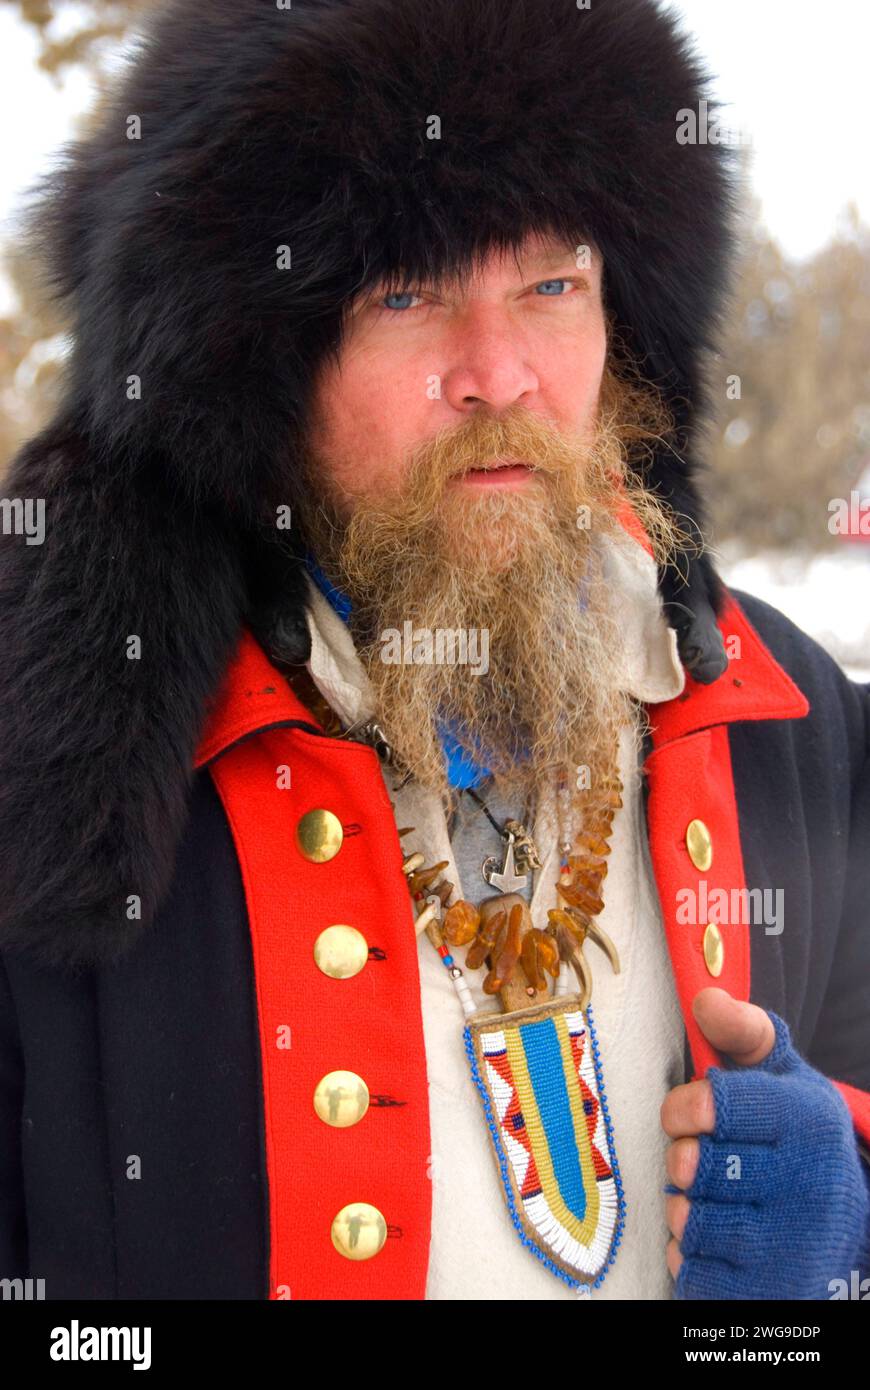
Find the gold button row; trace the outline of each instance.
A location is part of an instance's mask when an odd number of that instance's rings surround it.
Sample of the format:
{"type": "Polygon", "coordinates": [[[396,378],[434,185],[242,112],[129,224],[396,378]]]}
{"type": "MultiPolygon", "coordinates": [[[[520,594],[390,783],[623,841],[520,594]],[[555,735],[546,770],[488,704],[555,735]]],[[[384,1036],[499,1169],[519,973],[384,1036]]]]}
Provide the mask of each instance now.
{"type": "MultiPolygon", "coordinates": [[[[688,823],[685,836],[685,844],[692,864],[700,872],[705,873],[711,868],[713,860],[713,843],[711,834],[707,826],[702,820],[695,818],[688,823]]],[[[713,978],[721,975],[724,965],[724,943],[720,929],[714,922],[706,925],[702,942],[703,955],[708,972],[713,978]]]]}
{"type": "MultiPolygon", "coordinates": [[[[334,1218],[331,1227],[331,1238],[335,1249],[347,1259],[355,1261],[367,1260],[380,1252],[387,1238],[387,1228],[385,1218],[378,1208],[369,1203],[355,1202],[344,1206],[334,1218]]],[[[366,1082],[356,1073],[346,1070],[335,1070],[325,1075],[316,1086],[313,1098],[315,1112],[324,1123],[337,1128],[348,1128],[358,1123],[369,1110],[370,1096],[366,1082]]]]}
{"type": "MultiPolygon", "coordinates": [[[[334,1249],[351,1261],[364,1261],[379,1253],[387,1238],[387,1226],[383,1214],[373,1204],[355,1201],[343,1207],[332,1220],[331,1237],[334,1249]]],[[[350,1070],[335,1070],[322,1077],[315,1088],[313,1098],[315,1112],[324,1123],[336,1128],[348,1128],[360,1122],[369,1110],[370,1092],[363,1078],[350,1070]]],[[[359,930],[347,924],[334,924],[321,931],[314,944],[314,960],[319,969],[330,978],[340,980],[352,978],[361,972],[369,958],[368,941],[359,930]]],[[[296,828],[296,844],[303,857],[314,863],[327,863],[338,854],[343,842],[343,827],[338,817],[326,809],[318,808],[301,817],[296,828]]]]}
{"type": "MultiPolygon", "coordinates": [[[[363,934],[348,924],[334,924],[318,934],[314,947],[314,958],[319,969],[330,978],[349,979],[361,972],[368,960],[368,944],[363,934]]],[[[295,839],[297,847],[304,858],[313,863],[327,863],[337,855],[343,843],[343,828],[340,819],[332,812],[322,807],[310,811],[301,817],[296,826],[295,839]]]]}

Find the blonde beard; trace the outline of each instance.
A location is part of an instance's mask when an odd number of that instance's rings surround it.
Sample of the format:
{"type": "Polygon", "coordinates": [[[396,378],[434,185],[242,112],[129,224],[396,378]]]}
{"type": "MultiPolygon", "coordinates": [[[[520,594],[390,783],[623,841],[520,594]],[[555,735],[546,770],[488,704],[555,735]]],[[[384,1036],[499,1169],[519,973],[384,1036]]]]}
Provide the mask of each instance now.
{"type": "MultiPolygon", "coordinates": [[[[449,722],[458,746],[492,772],[496,787],[512,799],[540,793],[561,777],[570,789],[602,789],[615,771],[619,737],[625,728],[642,735],[641,710],[619,684],[626,665],[618,608],[602,574],[603,547],[626,538],[617,514],[629,503],[650,537],[657,560],[667,561],[683,537],[672,514],[626,470],[627,451],[646,439],[659,438],[669,422],[658,398],[606,372],[594,437],[570,437],[534,413],[517,407],[496,417],[481,413],[416,450],[402,482],[355,499],[349,520],[341,519],[333,501],[304,510],[305,536],[327,576],[349,595],[353,608],[349,625],[371,686],[375,714],[393,750],[396,764],[456,808],[436,721],[449,722]],[[419,631],[478,634],[476,667],[453,660],[417,660],[404,641],[402,661],[384,660],[388,634],[419,631]],[[539,471],[518,491],[450,484],[456,474],[499,458],[529,460],[539,471]],[[488,639],[488,670],[480,659],[488,639]]],[[[575,797],[572,836],[591,807],[589,794],[575,797]]],[[[323,494],[324,471],[311,458],[309,495],[323,494]]]]}

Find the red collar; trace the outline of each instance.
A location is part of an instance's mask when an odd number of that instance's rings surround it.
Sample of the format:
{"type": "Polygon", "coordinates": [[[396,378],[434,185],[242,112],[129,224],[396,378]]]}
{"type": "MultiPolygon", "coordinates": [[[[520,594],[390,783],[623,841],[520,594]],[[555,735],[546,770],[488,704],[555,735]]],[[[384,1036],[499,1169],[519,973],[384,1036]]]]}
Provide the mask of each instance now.
{"type": "Polygon", "coordinates": [[[303,723],[316,729],[320,726],[267,656],[248,628],[244,628],[235,653],[228,667],[215,701],[208,716],[196,751],[194,766],[197,770],[238,742],[256,732],[282,725],[303,723]]]}
{"type": "Polygon", "coordinates": [[[804,694],[774,658],[748,620],[734,597],[729,593],[718,623],[729,657],[729,667],[713,685],[701,685],[688,676],[683,694],[669,701],[648,707],[655,746],[659,747],[685,736],[710,727],[742,721],[801,718],[808,714],[810,706],[804,694]]]}

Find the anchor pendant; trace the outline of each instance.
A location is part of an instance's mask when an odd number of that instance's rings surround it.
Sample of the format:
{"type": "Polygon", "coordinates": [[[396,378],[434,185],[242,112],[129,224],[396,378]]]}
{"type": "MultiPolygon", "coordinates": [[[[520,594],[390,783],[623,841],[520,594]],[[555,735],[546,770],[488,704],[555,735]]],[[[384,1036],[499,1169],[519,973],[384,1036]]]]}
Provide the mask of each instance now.
{"type": "Polygon", "coordinates": [[[509,831],[505,831],[506,842],[503,859],[499,860],[498,856],[489,856],[482,862],[482,873],[486,882],[503,893],[517,892],[525,889],[528,879],[528,874],[517,874],[515,863],[515,835],[509,831]]]}

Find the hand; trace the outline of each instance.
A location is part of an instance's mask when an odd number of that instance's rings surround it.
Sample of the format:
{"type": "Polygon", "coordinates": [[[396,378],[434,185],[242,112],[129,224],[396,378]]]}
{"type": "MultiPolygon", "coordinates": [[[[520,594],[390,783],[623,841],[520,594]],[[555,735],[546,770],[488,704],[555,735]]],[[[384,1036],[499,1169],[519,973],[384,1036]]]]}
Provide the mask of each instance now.
{"type": "Polygon", "coordinates": [[[870,1205],[849,1110],[836,1088],[795,1051],[785,1021],[755,1005],[736,1000],[722,989],[710,987],[698,992],[692,1008],[703,1034],[732,1064],[731,1069],[709,1067],[707,1077],[673,1088],[661,1107],[661,1125],[673,1141],[666,1151],[667,1190],[666,1217],[672,1236],[665,1254],[678,1298],[825,1298],[830,1280],[847,1275],[870,1222],[870,1205]]]}
{"type": "MultiPolygon", "coordinates": [[[[775,1028],[769,1014],[759,1006],[736,1000],[722,988],[709,987],[698,992],[693,1001],[693,1013],[705,1037],[719,1051],[727,1054],[740,1064],[750,1067],[769,1056],[776,1040],[775,1028]]],[[[715,1111],[711,1080],[704,1078],[673,1088],[661,1106],[661,1121],[664,1132],[675,1140],[666,1150],[666,1171],[672,1184],[682,1189],[691,1188],[697,1173],[700,1151],[697,1135],[714,1133],[715,1111]]],[[[687,1197],[670,1195],[666,1200],[667,1225],[673,1236],[667,1245],[666,1258],[671,1275],[676,1279],[683,1261],[679,1246],[690,1212],[690,1202],[687,1197]]]]}

